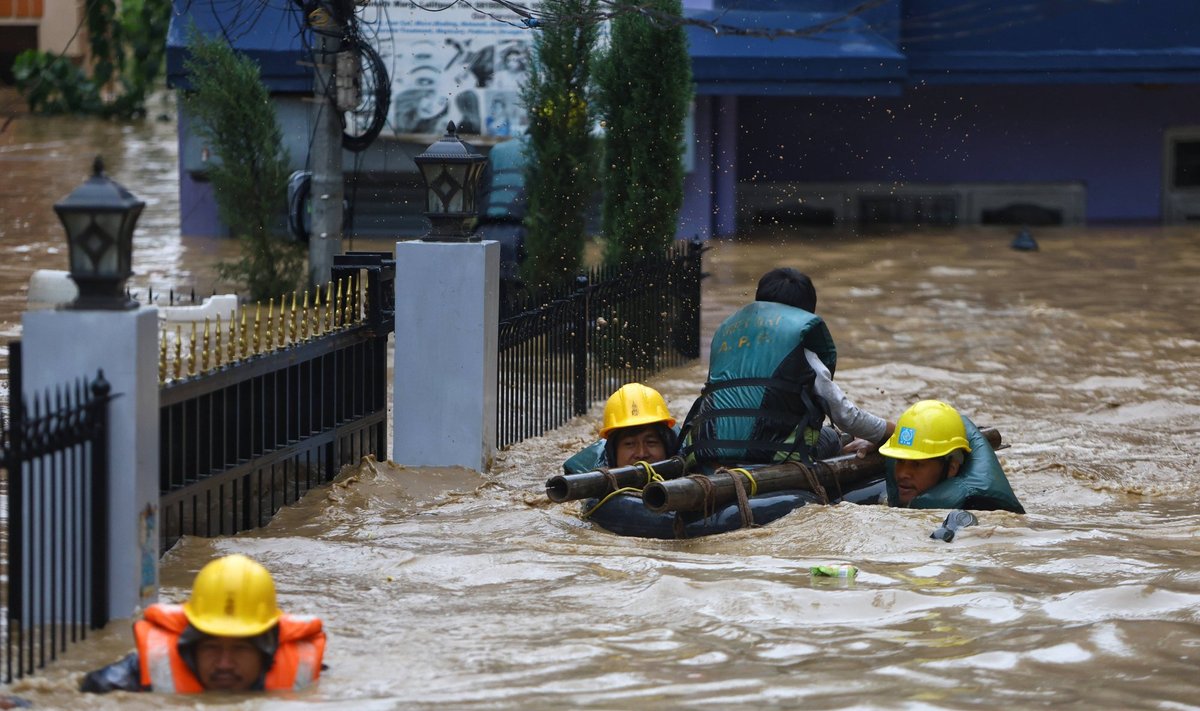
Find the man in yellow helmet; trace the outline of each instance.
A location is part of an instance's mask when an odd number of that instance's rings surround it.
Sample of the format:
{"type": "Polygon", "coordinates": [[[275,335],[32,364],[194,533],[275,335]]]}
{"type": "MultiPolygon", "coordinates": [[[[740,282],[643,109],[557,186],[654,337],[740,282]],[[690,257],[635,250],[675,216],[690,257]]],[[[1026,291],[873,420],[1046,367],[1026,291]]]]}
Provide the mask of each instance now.
{"type": "Polygon", "coordinates": [[[190,598],[182,605],[153,604],[133,627],[138,650],[118,662],[86,675],[81,690],[104,693],[112,690],[190,693],[213,691],[299,690],[315,683],[321,672],[325,638],[320,619],[288,615],[277,608],[274,583],[267,569],[248,557],[236,554],[209,562],[196,576],[190,598]]]}
{"type": "Polygon", "coordinates": [[[603,467],[618,467],[629,466],[639,461],[654,462],[662,461],[675,454],[677,446],[677,436],[674,428],[675,422],[662,395],[656,390],[640,383],[630,383],[623,386],[611,395],[606,403],[600,435],[603,439],[578,453],[564,463],[564,470],[568,473],[591,471],[603,467]]]}
{"type": "Polygon", "coordinates": [[[989,510],[1006,510],[1021,514],[1026,513],[1013,492],[992,447],[973,422],[944,402],[933,400],[923,400],[913,405],[901,415],[890,438],[878,451],[890,460],[885,474],[889,505],[902,507],[989,510]]]}

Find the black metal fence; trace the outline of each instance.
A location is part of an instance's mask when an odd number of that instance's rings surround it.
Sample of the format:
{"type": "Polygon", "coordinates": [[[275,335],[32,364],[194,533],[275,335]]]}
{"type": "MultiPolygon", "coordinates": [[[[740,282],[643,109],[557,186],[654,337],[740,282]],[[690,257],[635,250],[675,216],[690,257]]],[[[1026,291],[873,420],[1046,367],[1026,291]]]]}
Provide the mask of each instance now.
{"type": "MultiPolygon", "coordinates": [[[[387,459],[387,340],[394,323],[394,260],[386,253],[351,253],[335,258],[333,280],[349,284],[345,298],[327,296],[325,310],[293,312],[291,344],[255,353],[204,373],[164,384],[160,392],[160,519],[164,552],[183,535],[217,536],[262,526],[283,506],[296,501],[311,487],[331,480],[342,467],[370,454],[387,459]],[[296,336],[297,320],[304,319],[304,337],[296,336]]],[[[274,333],[275,325],[267,321],[266,334],[274,333]]],[[[278,333],[284,333],[282,306],[278,333]]],[[[252,340],[260,344],[258,324],[252,340]]],[[[243,349],[248,335],[240,334],[243,349]]]]}
{"type": "Polygon", "coordinates": [[[86,638],[88,629],[97,629],[108,623],[108,419],[109,385],[100,372],[90,384],[81,379],[50,392],[36,394],[29,405],[22,397],[20,343],[10,344],[9,369],[10,388],[9,409],[0,424],[0,487],[6,516],[0,531],[0,569],[3,612],[0,651],[4,683],[31,674],[56,658],[71,643],[86,638]]]}
{"type": "Polygon", "coordinates": [[[498,399],[498,446],[502,448],[557,427],[574,416],[585,414],[591,402],[605,398],[625,383],[640,381],[660,370],[678,365],[700,356],[700,291],[703,244],[698,241],[677,244],[663,256],[620,269],[597,269],[579,277],[571,288],[537,299],[539,306],[502,315],[499,330],[498,399]]]}

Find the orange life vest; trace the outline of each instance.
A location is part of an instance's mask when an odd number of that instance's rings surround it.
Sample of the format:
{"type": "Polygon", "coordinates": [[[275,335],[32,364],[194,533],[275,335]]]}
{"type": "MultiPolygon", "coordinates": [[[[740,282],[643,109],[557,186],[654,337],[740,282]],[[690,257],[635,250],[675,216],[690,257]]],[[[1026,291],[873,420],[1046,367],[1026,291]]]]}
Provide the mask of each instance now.
{"type": "MultiPolygon", "coordinates": [[[[153,604],[147,608],[142,619],[134,624],[134,633],[139,657],[141,685],[159,692],[187,694],[204,692],[204,688],[178,652],[178,640],[189,624],[181,605],[153,604]]],[[[316,682],[320,674],[326,638],[319,618],[288,615],[284,613],[278,623],[278,648],[264,680],[265,690],[300,690],[316,682]]]]}

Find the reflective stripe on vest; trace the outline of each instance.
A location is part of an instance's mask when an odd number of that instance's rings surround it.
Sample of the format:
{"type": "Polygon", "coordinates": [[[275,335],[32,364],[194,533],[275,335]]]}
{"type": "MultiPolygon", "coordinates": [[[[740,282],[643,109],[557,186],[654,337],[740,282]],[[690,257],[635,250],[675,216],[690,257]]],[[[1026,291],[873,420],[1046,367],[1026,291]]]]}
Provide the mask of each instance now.
{"type": "Polygon", "coordinates": [[[203,691],[202,685],[178,653],[178,640],[188,624],[181,605],[154,604],[147,608],[143,619],[134,624],[134,632],[141,672],[141,684],[157,692],[172,693],[198,693],[203,691]]]}

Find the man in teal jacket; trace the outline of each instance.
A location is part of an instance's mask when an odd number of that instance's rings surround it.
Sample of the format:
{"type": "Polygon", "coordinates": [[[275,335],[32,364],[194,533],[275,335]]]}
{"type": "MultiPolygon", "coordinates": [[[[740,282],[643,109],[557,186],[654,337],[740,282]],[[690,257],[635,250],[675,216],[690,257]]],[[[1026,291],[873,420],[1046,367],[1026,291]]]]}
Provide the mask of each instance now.
{"type": "Polygon", "coordinates": [[[897,421],[895,431],[886,444],[878,450],[889,459],[886,476],[889,505],[913,508],[1004,510],[1024,514],[1024,509],[1013,492],[992,447],[974,423],[944,402],[924,399],[906,410],[897,421]]]}
{"type": "Polygon", "coordinates": [[[826,418],[845,432],[876,447],[892,433],[892,423],[856,407],[832,380],[837,361],[835,344],[824,321],[815,314],[817,292],[808,276],[792,268],[777,268],[760,278],[754,301],[724,320],[713,336],[707,382],[684,423],[682,454],[700,463],[740,464],[767,463],[791,460],[809,462],[838,454],[842,446],[834,429],[821,427],[826,418]]]}

